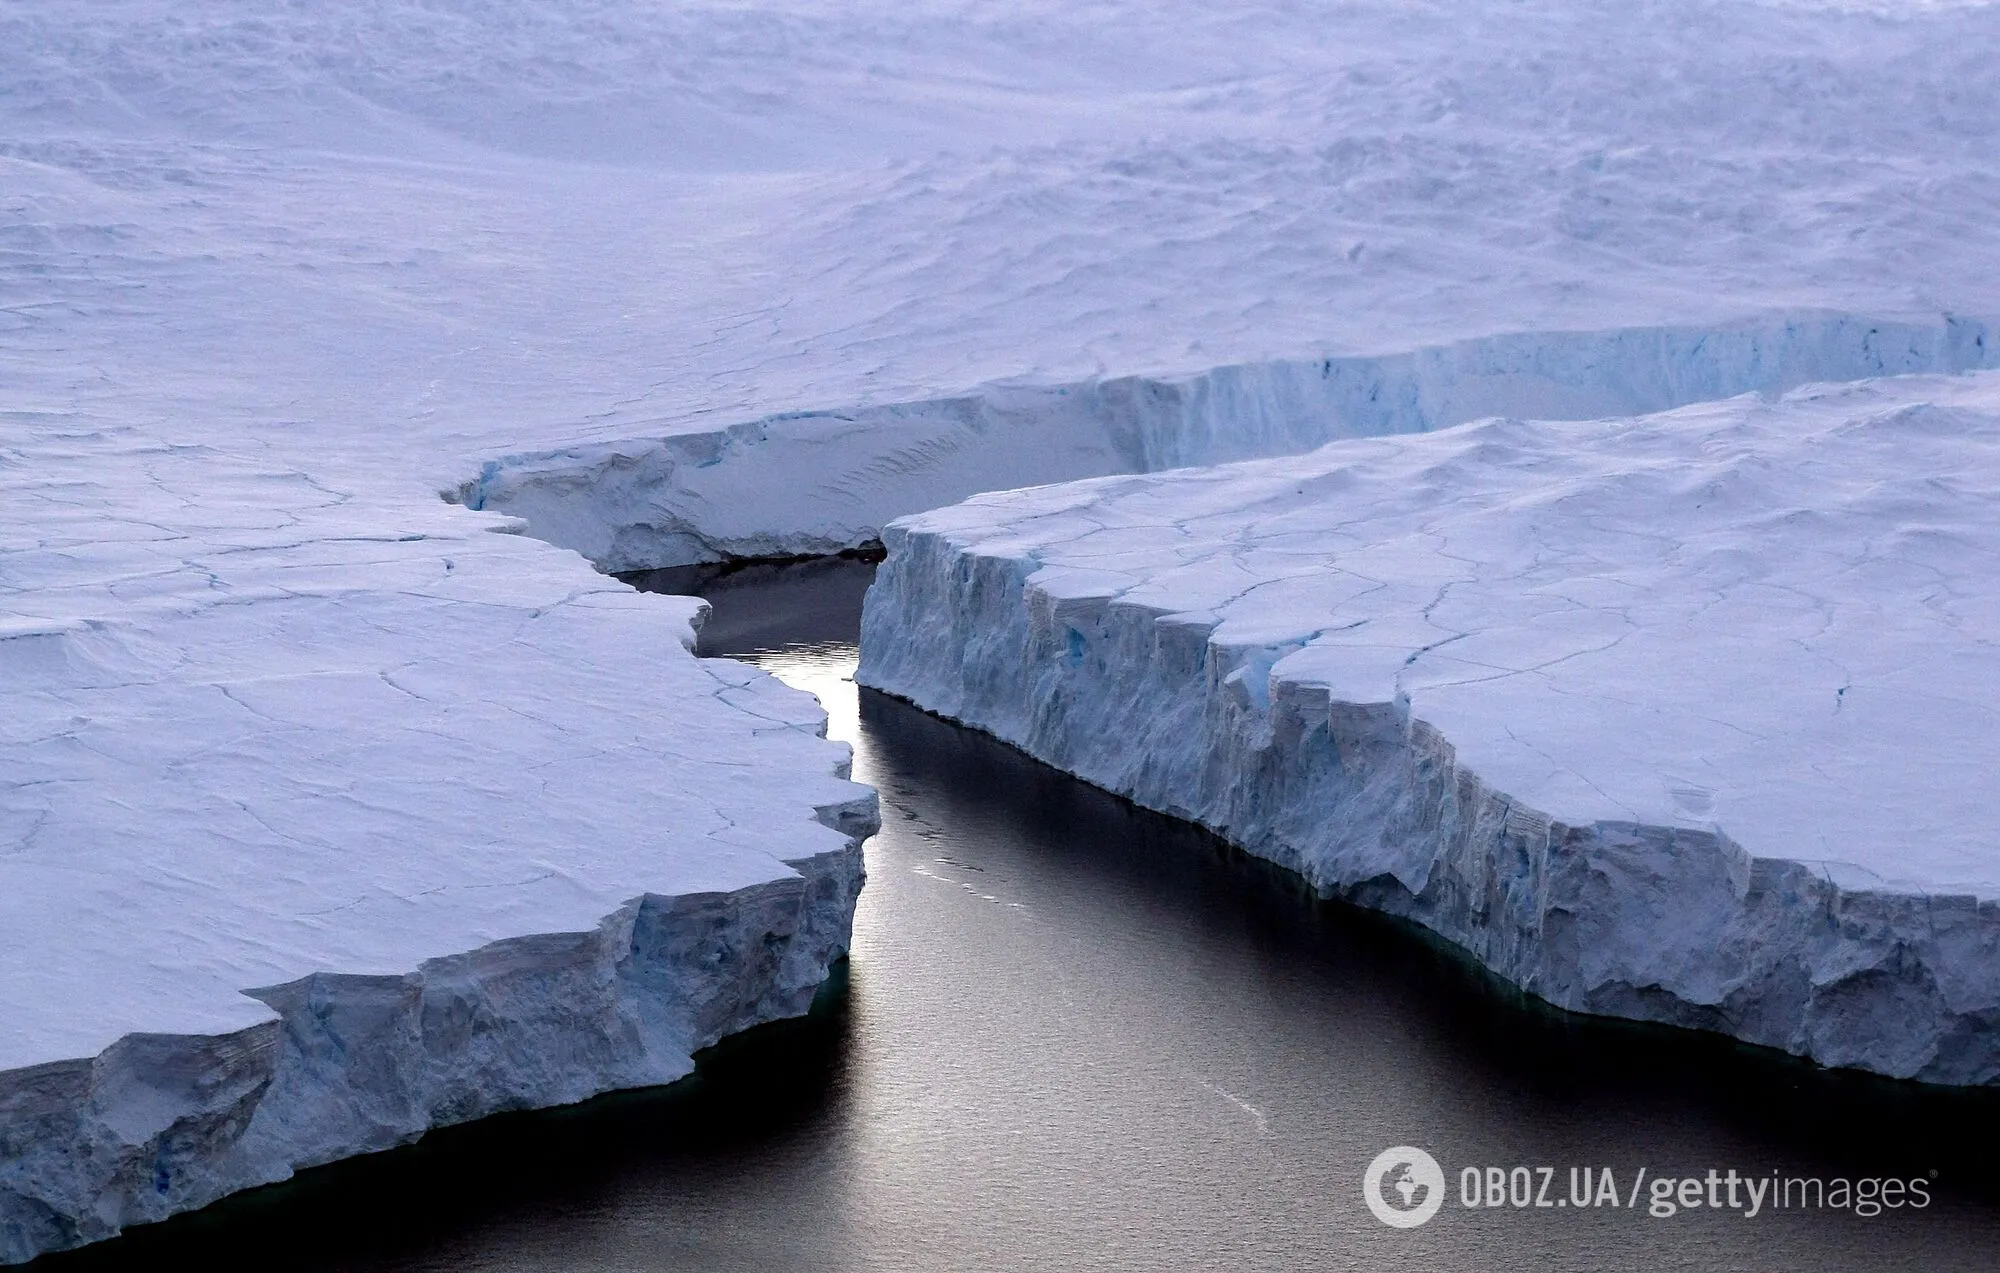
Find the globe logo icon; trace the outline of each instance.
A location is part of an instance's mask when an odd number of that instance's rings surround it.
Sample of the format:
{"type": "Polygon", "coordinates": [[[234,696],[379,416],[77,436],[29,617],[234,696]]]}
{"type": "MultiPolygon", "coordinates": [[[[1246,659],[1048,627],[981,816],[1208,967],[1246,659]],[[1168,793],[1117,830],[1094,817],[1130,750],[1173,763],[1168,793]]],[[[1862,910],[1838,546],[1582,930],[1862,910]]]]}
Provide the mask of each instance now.
{"type": "Polygon", "coordinates": [[[1363,1187],[1364,1199],[1371,1213],[1384,1224],[1396,1228],[1413,1228],[1428,1222],[1442,1206],[1445,1193],[1443,1172],[1436,1160],[1423,1149],[1410,1146],[1397,1146],[1384,1151],[1371,1162],[1364,1174],[1363,1187]]]}

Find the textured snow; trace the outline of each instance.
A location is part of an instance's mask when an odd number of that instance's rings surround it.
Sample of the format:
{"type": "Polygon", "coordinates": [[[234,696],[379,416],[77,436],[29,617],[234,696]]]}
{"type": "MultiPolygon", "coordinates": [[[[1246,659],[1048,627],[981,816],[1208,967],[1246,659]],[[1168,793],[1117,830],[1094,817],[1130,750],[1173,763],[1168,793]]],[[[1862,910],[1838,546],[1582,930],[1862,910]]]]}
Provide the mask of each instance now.
{"type": "Polygon", "coordinates": [[[1413,917],[1461,944],[1507,978],[1565,1007],[1703,1026],[1838,1064],[1963,1084],[2000,1080],[2000,797],[1990,781],[2000,690],[1990,666],[2000,631],[2000,375],[1805,388],[1775,403],[1747,397],[1650,416],[1575,424],[1492,419],[1417,437],[1338,442],[1305,456],[991,494],[895,523],[865,615],[860,680],[972,724],[1143,804],[1200,820],[1251,850],[1299,869],[1320,889],[1413,917]]]}

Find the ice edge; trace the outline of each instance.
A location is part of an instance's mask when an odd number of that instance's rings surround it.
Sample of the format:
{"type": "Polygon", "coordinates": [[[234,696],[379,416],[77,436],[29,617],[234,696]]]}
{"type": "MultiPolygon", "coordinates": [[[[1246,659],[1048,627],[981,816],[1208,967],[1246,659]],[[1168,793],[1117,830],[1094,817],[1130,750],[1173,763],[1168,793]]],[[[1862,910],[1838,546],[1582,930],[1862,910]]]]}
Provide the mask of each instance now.
{"type": "Polygon", "coordinates": [[[1817,310],[1780,312],[1723,324],[1515,333],[1373,356],[1307,358],[1227,365],[1176,377],[1135,375],[1051,385],[998,383],[932,399],[773,415],[716,429],[520,453],[484,461],[477,474],[441,491],[448,501],[515,516],[534,537],[580,552],[609,574],[729,559],[831,554],[873,543],[889,520],[993,490],[1305,452],[1336,439],[1434,430],[1491,415],[1580,420],[1639,414],[1749,393],[1777,394],[1805,384],[2000,366],[1994,320],[1948,314],[1890,317],[1817,310]]]}
{"type": "Polygon", "coordinates": [[[1521,989],[1568,1010],[1717,1032],[1831,1065],[1942,1084],[1971,1085],[2000,1082],[2000,993],[1990,952],[2000,948],[2000,901],[1844,886],[1810,862],[1757,858],[1720,832],[1608,820],[1573,827],[1517,802],[1458,763],[1450,740],[1399,702],[1353,703],[1276,670],[1261,696],[1231,672],[1258,653],[1211,644],[1212,626],[1069,583],[1058,598],[1027,582],[1039,562],[954,542],[949,532],[894,525],[884,532],[890,551],[865,608],[859,682],[994,735],[1039,759],[1148,808],[1204,825],[1247,852],[1297,871],[1320,893],[1421,923],[1521,989]],[[1084,634],[1089,666],[1069,656],[1070,632],[1084,634]]]}
{"type": "Polygon", "coordinates": [[[13,1263],[112,1237],[123,1229],[201,1207],[230,1193],[286,1179],[299,1169],[407,1143],[431,1129],[503,1112],[573,1103],[610,1090],[669,1083],[691,1073],[694,1053],[739,1030],[806,1012],[831,966],[848,952],[855,902],[864,878],[861,843],[879,824],[873,791],[852,801],[816,808],[816,820],[848,837],[844,848],[786,861],[796,874],[728,892],[635,897],[587,932],[524,935],[425,963],[401,976],[355,976],[329,971],[245,992],[273,1010],[269,1020],[223,1035],[132,1034],[97,1056],[0,1072],[0,1262],[13,1263]]]}

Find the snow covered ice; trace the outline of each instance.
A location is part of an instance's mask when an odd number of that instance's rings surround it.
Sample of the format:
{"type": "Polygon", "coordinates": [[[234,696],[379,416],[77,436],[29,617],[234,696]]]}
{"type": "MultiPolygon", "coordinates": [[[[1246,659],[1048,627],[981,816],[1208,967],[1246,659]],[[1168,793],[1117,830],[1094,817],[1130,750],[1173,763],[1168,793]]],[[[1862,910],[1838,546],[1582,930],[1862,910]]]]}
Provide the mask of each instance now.
{"type": "Polygon", "coordinates": [[[2000,374],[1805,389],[1774,403],[1747,397],[1644,417],[1567,424],[1494,419],[1426,435],[1335,443],[1306,456],[991,494],[891,524],[888,558],[867,601],[860,680],[981,728],[1143,805],[1197,820],[1335,894],[1423,922],[1516,984],[1566,1008],[1713,1029],[1833,1064],[1956,1084],[2000,1080],[2000,795],[1993,786],[2000,694],[1991,654],[2000,633],[2000,374]]]}
{"type": "MultiPolygon", "coordinates": [[[[690,297],[685,341],[661,340],[645,385],[546,441],[514,438],[456,476],[454,498],[524,516],[539,534],[617,570],[742,555],[835,551],[875,539],[886,520],[994,488],[1305,450],[1337,436],[1437,427],[1497,413],[1588,419],[1819,381],[1994,365],[2000,246],[1995,167],[2000,10],[1732,3],[1311,4],[938,7],[901,11],[873,36],[896,45],[898,76],[869,78],[870,93],[909,95],[910,118],[943,119],[969,95],[1005,85],[1007,104],[935,149],[878,139],[889,161],[818,176],[752,211],[720,210],[743,234],[699,238],[731,278],[717,314],[690,297]],[[981,73],[932,80],[940,40],[981,73]]],[[[807,90],[772,90],[791,110],[807,90]]]]}
{"type": "Polygon", "coordinates": [[[306,473],[273,461],[54,415],[14,413],[0,480],[10,518],[0,562],[0,766],[0,1255],[19,1260],[289,1175],[297,1167],[401,1143],[434,1125],[683,1077],[692,1052],[744,1026],[802,1012],[846,943],[875,796],[846,779],[846,746],[825,741],[818,705],[745,666],[689,654],[700,603],[643,597],[557,550],[379,474],[306,473]]]}
{"type": "Polygon", "coordinates": [[[127,412],[197,404],[206,420],[281,423],[299,446],[356,448],[616,569],[854,545],[893,517],[999,487],[1309,447],[1347,433],[1434,426],[1500,413],[1591,418],[1815,381],[1991,364],[2000,257],[1995,141],[2000,125],[2000,12],[1991,6],[1533,0],[1528,3],[1026,3],[643,5],[626,0],[294,6],[116,0],[0,7],[4,304],[8,348],[68,392],[116,395],[127,412]],[[1290,388],[1329,358],[1340,371],[1337,417],[1300,414],[1290,388]]]}
{"type": "Polygon", "coordinates": [[[1492,414],[1593,421],[1808,383],[1998,366],[2000,9],[1990,5],[1529,0],[1525,3],[762,3],[717,7],[592,0],[271,5],[260,0],[0,0],[0,1020],[0,1255],[74,1243],[447,1120],[673,1076],[703,1039],[799,1006],[842,941],[868,808],[803,698],[686,654],[686,608],[626,594],[566,548],[610,570],[857,545],[894,517],[1006,486],[1306,451],[1334,438],[1427,430],[1492,414]],[[426,1031],[504,984],[522,988],[489,1050],[428,1050],[426,1031]],[[776,935],[776,966],[732,965],[727,987],[652,976],[698,942],[750,956],[776,935]],[[349,1029],[398,1040],[376,1073],[335,1074],[325,1041],[349,1029]]]}
{"type": "Polygon", "coordinates": [[[574,548],[610,569],[729,558],[830,553],[873,544],[891,519],[987,490],[1308,450],[1333,438],[1420,431],[1511,410],[1568,418],[1666,407],[1753,391],[1773,392],[1811,381],[1987,367],[2000,363],[2000,324],[1958,317],[1897,321],[1834,313],[1797,313],[1709,328],[1656,328],[1484,338],[1386,356],[1275,360],[1170,377],[1119,377],[1053,385],[992,384],[973,394],[837,412],[797,413],[653,441],[572,447],[493,460],[452,495],[469,506],[517,513],[539,536],[574,548]]]}

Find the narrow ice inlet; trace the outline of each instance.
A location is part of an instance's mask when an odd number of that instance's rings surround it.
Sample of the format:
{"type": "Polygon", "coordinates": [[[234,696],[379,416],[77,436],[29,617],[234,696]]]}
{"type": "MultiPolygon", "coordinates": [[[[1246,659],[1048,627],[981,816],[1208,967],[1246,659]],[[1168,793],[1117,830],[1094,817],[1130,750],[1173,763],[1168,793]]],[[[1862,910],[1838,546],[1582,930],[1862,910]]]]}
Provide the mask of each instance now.
{"type": "Polygon", "coordinates": [[[825,702],[830,736],[854,743],[854,777],[881,790],[883,829],[868,840],[869,878],[856,909],[853,959],[819,1014],[716,1050],[692,1083],[463,1127],[127,1238],[71,1262],[80,1273],[142,1273],[163,1267],[235,1268],[283,1248],[300,1273],[586,1273],[609,1266],[723,1273],[769,1262],[829,1271],[919,1267],[944,1273],[1087,1267],[1324,1273],[1330,1252],[1384,1273],[1475,1267],[1495,1273],[1585,1273],[1657,1263],[1661,1223],[1612,1211],[1458,1211],[1429,1227],[1420,1245],[1337,1204],[1384,1143],[1414,1139],[1449,1164],[1513,1162],[1527,1146],[1552,1163],[1648,1164],[1657,1175],[1731,1162],[1808,1178],[1890,1170],[1939,1171],[1934,1206],[1791,1224],[1769,1213],[1673,1229],[1676,1257],[1690,1269],[1884,1268],[1918,1258],[1941,1273],[1985,1273],[2000,1227],[2000,1167],[1989,1151],[2000,1117],[2000,1089],[1932,1089],[1806,1066],[1708,1034],[1641,1028],[1538,1009],[1435,942],[1342,905],[1314,905],[1297,881],[1180,820],[1145,812],[983,735],[851,682],[868,562],[821,558],[781,565],[732,563],[635,576],[638,587],[696,591],[713,603],[698,649],[745,657],[825,702]]]}
{"type": "MultiPolygon", "coordinates": [[[[2000,819],[1970,807],[1985,725],[1959,685],[1932,690],[1956,701],[1932,715],[1961,734],[1875,719],[1881,691],[1835,675],[1842,738],[1810,737],[1769,720],[1725,722],[1759,761],[1720,776],[1722,749],[1671,729],[1650,748],[1584,746],[1604,721],[1533,722],[1582,753],[1555,789],[1465,747],[1464,734],[1511,728],[1498,708],[1454,736],[1411,707],[1404,690],[1362,690],[1355,710],[1393,702],[1409,738],[1397,764],[1461,775],[1491,797],[1424,813],[1421,777],[1385,806],[1346,779],[1280,777],[1322,764],[1294,734],[1322,729],[1336,752],[1361,744],[1297,705],[1299,656],[1325,630],[1416,620],[1414,592],[1400,617],[1328,609],[1266,647],[1251,634],[1272,622],[1224,618],[1206,589],[1157,605],[1094,588],[1095,556],[1072,581],[1059,544],[1023,548],[999,503],[978,501],[891,530],[888,582],[868,636],[867,683],[1003,737],[1045,760],[1149,806],[1192,818],[1304,873],[1319,889],[1420,919],[1519,984],[1564,1007],[1717,1030],[1836,1064],[1960,1084],[2000,1078],[2000,986],[1991,969],[1995,865],[1978,829],[2000,819]],[[1650,879],[1635,895],[1584,901],[1588,888],[1542,879],[1573,828],[1622,848],[1569,855],[1576,871],[1650,879]],[[1156,621],[1215,653],[1176,679],[1146,635],[1156,621]],[[1405,836],[1397,823],[1462,819],[1492,826],[1367,848],[1405,836]],[[1608,798],[1602,765],[1641,772],[1642,799],[1608,798]],[[922,529],[993,517],[991,545],[922,529]],[[1535,882],[1517,891],[1498,859],[1519,853],[1535,882]],[[1945,758],[1930,769],[1905,763],[1913,744],[1945,758]],[[1811,933],[1819,911],[1838,915],[1832,935],[1811,933]],[[1249,696],[1231,711],[1218,676],[1249,696]],[[1656,891],[1665,917],[1634,919],[1656,891]],[[1041,612],[1094,615],[1063,627],[1041,612]],[[1119,628],[1126,605],[1138,605],[1133,633],[1119,628]],[[1514,843],[1540,828],[1541,851],[1514,843]]],[[[491,461],[450,497],[523,516],[529,529],[613,569],[838,551],[878,540],[897,517],[990,490],[1290,455],[1270,473],[1314,485],[1326,460],[1301,454],[1333,440],[1422,433],[1496,415],[1581,422],[1550,444],[1591,450],[1595,430],[1629,438],[1632,415],[1747,394],[1771,401],[1811,383],[1892,379],[1882,397],[1913,411],[1985,392],[1932,381],[1898,390],[1892,378],[2000,366],[1990,323],[1945,315],[1927,323],[1808,313],[1714,328],[1520,334],[1373,358],[1341,357],[1223,367],[1190,376],[997,386],[934,401],[766,418],[720,429],[491,461]]],[[[1788,677],[1779,665],[1713,672],[1706,660],[1742,658],[1695,645],[1679,672],[1653,666],[1669,696],[1709,676],[1728,716],[1788,677]]],[[[1986,471],[1984,454],[1898,458],[1901,435],[1860,462],[1851,482],[1919,483],[1986,471]]],[[[1964,661],[1979,638],[1964,630],[1917,632],[1889,623],[1917,646],[1881,656],[1964,661]]],[[[1539,633],[1499,668],[1572,658],[1602,633],[1589,623],[1574,643],[1539,633]]],[[[1447,520],[1452,502],[1490,498],[1476,463],[1417,501],[1447,520]]],[[[1811,494],[1740,493],[1760,517],[1811,517],[1811,494]]],[[[1566,693],[1594,703],[1591,674],[1639,687],[1650,673],[1583,664],[1566,693]]],[[[1773,617],[1737,606],[1709,639],[1742,639],[1773,617]]],[[[1911,533],[1895,516],[1956,516],[1920,501],[1856,535],[1911,533]]],[[[1638,689],[1641,737],[1661,716],[1710,714],[1651,701],[1638,689]]],[[[1284,551],[1308,558],[1346,545],[1302,529],[1284,551]]],[[[1152,546],[1175,556],[1192,551],[1179,523],[1160,522],[1152,546]]],[[[1325,512],[1341,528],[1366,516],[1335,493],[1325,512]]],[[[1162,492],[1199,491],[1207,479],[1196,471],[1162,492]]],[[[1956,577],[1975,588],[1979,571],[1960,558],[1956,577]]],[[[1778,447],[1743,463],[1784,465],[1778,447]]],[[[1543,759],[1548,739],[1512,743],[1543,759]]]]}
{"type": "Polygon", "coordinates": [[[825,553],[887,537],[892,557],[867,639],[866,679],[1141,803],[1202,822],[1335,894],[1420,919],[1519,984],[1567,1008],[1713,1029],[1834,1064],[1955,1084],[2000,1078],[2000,986],[1990,966],[1996,873],[1977,772],[1985,753],[1978,661],[1985,445],[1995,352],[1987,323],[1963,318],[1899,323],[1822,313],[1725,328],[1524,335],[1396,355],[1232,366],[1189,377],[1000,387],[931,402],[765,419],[726,430],[497,461],[456,494],[613,565],[825,553]],[[1578,499],[1640,541],[1691,535],[1687,550],[1741,566],[1632,581],[1616,553],[1579,558],[1555,595],[1572,599],[1516,633],[1508,584],[1428,569],[1372,541],[1371,505],[1345,488],[1367,448],[1301,453],[1327,440],[1373,438],[1412,463],[1404,515],[1445,525],[1512,492],[1521,464],[1558,474],[1519,517],[1437,534],[1442,542],[1530,539],[1554,557],[1603,533],[1601,522],[1563,520],[1578,499]],[[1445,706],[1347,666],[1335,650],[1390,634],[1369,659],[1441,660],[1475,684],[1563,663],[1559,707],[1445,706]],[[1306,494],[1264,577],[1253,561],[1263,509],[1235,529],[1203,493],[1253,455],[1294,457],[1247,469],[1306,494]],[[1613,667],[1592,654],[1649,631],[1623,609],[1594,616],[1573,597],[1609,588],[1687,599],[1613,667]],[[1150,572],[1208,551],[1173,510],[1184,499],[1227,558],[1219,578],[1152,601],[1150,572]],[[1733,424],[1644,459],[1645,411],[1686,404],[1733,424]],[[1091,511],[1099,485],[1067,478],[1163,472],[1143,518],[1091,511]],[[1726,544],[1698,525],[1701,499],[1652,500],[1654,483],[1707,492],[1743,519],[1726,544]],[[1037,479],[1059,484],[894,522],[893,513],[1037,479]],[[1426,444],[1387,441],[1506,411],[1568,429],[1485,422],[1426,444]],[[1901,664],[1914,679],[1904,715],[1882,715],[1890,683],[1860,670],[1901,664]],[[1381,744],[1397,759],[1328,776],[1322,756],[1381,744]],[[1044,538],[1038,511],[1045,506],[1071,510],[1087,545],[1044,538]],[[1303,596],[1297,622],[1216,598],[1303,596]],[[1356,596],[1340,563],[1357,550],[1384,556],[1356,596]],[[1969,609],[1925,626],[1940,587],[1969,609]],[[1831,732],[1788,717],[1816,717],[1823,698],[1837,709],[1831,732]],[[1871,569],[1907,576],[1888,594],[1870,592],[1871,569]],[[1802,487],[1747,478],[1767,470],[1805,475],[1802,487]],[[1606,894],[1582,881],[1632,877],[1606,894]],[[1121,574],[1127,543],[1145,565],[1121,574]],[[1812,564],[1793,579],[1781,556],[1812,564]],[[1695,451],[1733,457],[1714,470],[1695,451]]]}

